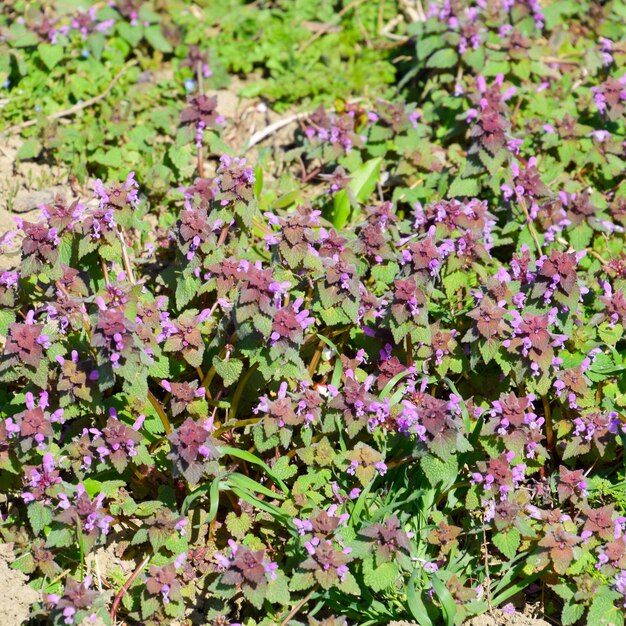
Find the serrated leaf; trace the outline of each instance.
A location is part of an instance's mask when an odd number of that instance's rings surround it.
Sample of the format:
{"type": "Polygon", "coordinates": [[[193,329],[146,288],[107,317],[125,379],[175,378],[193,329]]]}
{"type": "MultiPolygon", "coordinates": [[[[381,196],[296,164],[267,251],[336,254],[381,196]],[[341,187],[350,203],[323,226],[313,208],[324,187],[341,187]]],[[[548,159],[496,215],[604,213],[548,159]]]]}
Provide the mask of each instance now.
{"type": "Polygon", "coordinates": [[[584,605],[576,604],[565,604],[562,611],[561,620],[563,626],[568,626],[577,622],[583,615],[585,611],[584,605]]]}
{"type": "Polygon", "coordinates": [[[27,508],[27,514],[34,534],[39,535],[43,529],[51,523],[53,518],[53,513],[51,509],[40,502],[32,502],[27,508]]]}
{"type": "Polygon", "coordinates": [[[425,455],[420,461],[420,465],[432,487],[436,487],[441,484],[446,486],[454,483],[458,475],[458,462],[455,456],[451,456],[446,462],[432,455],[425,455]]]}
{"type": "Polygon", "coordinates": [[[216,371],[223,380],[225,386],[228,387],[230,386],[239,380],[243,367],[243,362],[239,359],[234,358],[227,360],[223,360],[216,356],[212,361],[216,371]]]}
{"type": "Polygon", "coordinates": [[[362,592],[354,576],[349,572],[347,572],[342,582],[338,585],[339,589],[343,592],[351,595],[360,596],[362,592]]]}
{"type": "Polygon", "coordinates": [[[291,598],[287,579],[282,572],[278,572],[275,578],[268,582],[265,592],[265,598],[271,603],[286,606],[290,603],[291,598]]]}
{"type": "Polygon", "coordinates": [[[519,532],[516,528],[512,528],[505,532],[493,533],[492,540],[494,544],[507,558],[511,559],[515,556],[521,541],[521,537],[519,532]]]}
{"type": "Polygon", "coordinates": [[[59,528],[52,528],[47,535],[46,540],[46,546],[50,548],[55,547],[67,547],[73,545],[75,541],[75,535],[70,528],[63,527],[59,528]]]}
{"type": "Polygon", "coordinates": [[[371,568],[366,571],[364,569],[364,581],[373,591],[378,592],[394,585],[397,580],[399,573],[398,567],[395,562],[390,561],[382,564],[376,568],[371,568]]]}
{"type": "Polygon", "coordinates": [[[596,594],[589,609],[587,617],[587,624],[591,624],[601,626],[620,626],[624,624],[624,615],[621,609],[615,605],[616,600],[623,596],[610,589],[605,587],[596,594]]]}
{"type": "Polygon", "coordinates": [[[448,190],[448,197],[452,198],[455,197],[473,197],[479,194],[479,185],[477,180],[473,178],[465,178],[457,177],[452,182],[448,190]]]}
{"type": "Polygon", "coordinates": [[[229,532],[236,538],[243,539],[251,526],[251,518],[247,513],[243,512],[239,515],[230,511],[226,518],[226,526],[229,532]]]}
{"type": "Polygon", "coordinates": [[[176,287],[176,306],[180,309],[184,308],[195,296],[201,284],[198,278],[191,275],[189,275],[178,281],[176,287]]]}
{"type": "Polygon", "coordinates": [[[478,342],[478,347],[483,359],[486,364],[490,362],[498,353],[500,348],[500,343],[495,339],[490,339],[488,340],[482,340],[478,342]]]}
{"type": "Polygon", "coordinates": [[[140,603],[141,609],[141,614],[144,619],[146,619],[153,615],[159,607],[159,601],[155,598],[148,595],[146,591],[141,597],[140,603]]]}

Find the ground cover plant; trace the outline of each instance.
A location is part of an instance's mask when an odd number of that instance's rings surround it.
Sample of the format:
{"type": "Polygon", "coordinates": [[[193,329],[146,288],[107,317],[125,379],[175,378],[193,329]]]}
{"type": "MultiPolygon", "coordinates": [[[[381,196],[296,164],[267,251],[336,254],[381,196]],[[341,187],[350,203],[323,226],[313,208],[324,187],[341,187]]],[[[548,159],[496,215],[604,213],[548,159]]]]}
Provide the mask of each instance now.
{"type": "Polygon", "coordinates": [[[421,625],[461,625],[474,616],[525,601],[552,623],[622,625],[626,606],[626,378],[625,128],[626,94],[625,4],[502,0],[434,3],[292,2],[110,2],[4,3],[0,20],[3,137],[21,136],[20,161],[58,164],[69,171],[67,185],[33,214],[15,216],[15,229],[2,238],[2,251],[14,264],[0,275],[0,536],[34,593],[29,619],[34,623],[222,624],[385,624],[402,619],[421,625]],[[287,116],[263,134],[239,137],[212,93],[237,78],[244,97],[287,116]]]}

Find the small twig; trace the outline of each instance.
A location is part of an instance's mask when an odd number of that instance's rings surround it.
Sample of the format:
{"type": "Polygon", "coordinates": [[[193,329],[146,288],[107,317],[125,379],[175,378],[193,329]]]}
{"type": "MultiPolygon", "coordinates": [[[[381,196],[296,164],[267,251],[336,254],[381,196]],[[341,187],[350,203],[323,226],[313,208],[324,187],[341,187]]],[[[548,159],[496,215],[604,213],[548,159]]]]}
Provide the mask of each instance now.
{"type": "Polygon", "coordinates": [[[413,347],[412,340],[410,332],[406,337],[406,357],[407,367],[412,367],[413,363],[413,347]]]}
{"type": "MultiPolygon", "coordinates": [[[[138,63],[136,59],[128,62],[112,80],[102,93],[77,104],[67,109],[56,112],[44,117],[43,121],[49,121],[70,116],[80,111],[90,107],[102,100],[108,95],[114,86],[123,75],[132,66],[138,63]]],[[[32,119],[10,127],[1,132],[3,134],[9,134],[37,124],[40,119],[32,119]]]]}
{"type": "Polygon", "coordinates": [[[238,420],[231,424],[219,427],[214,433],[213,437],[219,438],[223,434],[230,431],[250,425],[257,424],[261,418],[250,418],[238,420]]]}
{"type": "Polygon", "coordinates": [[[100,260],[103,273],[106,285],[109,286],[110,283],[108,269],[106,265],[106,260],[105,262],[104,258],[100,257],[100,260]]]}
{"type": "Polygon", "coordinates": [[[147,555],[141,562],[124,584],[116,596],[111,609],[110,614],[112,622],[115,623],[115,617],[120,602],[123,596],[130,587],[134,581],[144,569],[150,559],[150,555],[147,555]]]}
{"type": "MultiPolygon", "coordinates": [[[[299,113],[293,114],[281,119],[258,131],[251,136],[244,150],[246,152],[255,145],[263,141],[268,137],[285,127],[294,122],[298,122],[311,116],[313,112],[301,112],[299,113]]],[[[363,98],[350,99],[349,104],[359,103],[365,99],[363,98]]],[[[336,109],[330,109],[333,111],[336,109]]]]}
{"type": "Polygon", "coordinates": [[[131,265],[122,230],[118,228],[118,234],[121,244],[121,248],[123,264],[128,278],[130,282],[134,284],[135,280],[131,265]]]}
{"type": "Polygon", "coordinates": [[[483,550],[485,561],[485,572],[486,576],[485,583],[486,592],[488,609],[491,613],[493,606],[492,608],[491,589],[491,582],[489,564],[489,553],[488,549],[487,544],[486,534],[484,524],[482,529],[483,539],[483,550]]]}
{"type": "Polygon", "coordinates": [[[288,622],[296,615],[311,597],[317,589],[318,585],[315,585],[305,597],[297,604],[294,607],[288,614],[285,618],[281,623],[280,626],[287,626],[288,622]]]}
{"type": "Polygon", "coordinates": [[[302,112],[300,113],[296,113],[276,121],[263,129],[258,131],[251,136],[244,151],[247,151],[255,145],[263,141],[268,137],[285,127],[296,121],[303,119],[305,119],[311,115],[309,112],[302,112]]]}
{"type": "Polygon", "coordinates": [[[580,61],[564,59],[556,57],[552,57],[546,56],[548,57],[540,57],[541,61],[547,64],[558,65],[580,65],[581,63],[580,61]]]}
{"type": "Polygon", "coordinates": [[[602,263],[604,270],[608,273],[615,274],[614,270],[610,266],[608,261],[600,254],[594,250],[590,248],[585,248],[588,252],[602,263]]]}
{"type": "Polygon", "coordinates": [[[165,431],[166,435],[172,433],[172,428],[168,418],[163,408],[156,397],[155,397],[151,391],[148,391],[148,398],[153,407],[157,413],[161,421],[165,431]]]}
{"type": "Polygon", "coordinates": [[[230,224],[226,224],[222,229],[219,236],[217,243],[217,244],[218,249],[221,245],[223,245],[227,237],[228,233],[230,229],[230,224]]]}
{"type": "MultiPolygon", "coordinates": [[[[305,50],[320,37],[328,32],[335,24],[331,22],[317,32],[306,42],[300,46],[297,53],[301,53],[305,50]]],[[[336,15],[334,21],[341,17],[348,12],[363,2],[365,0],[355,0],[347,5],[340,11],[336,15]]]]}
{"type": "Polygon", "coordinates": [[[309,374],[311,379],[315,373],[321,357],[325,344],[322,340],[320,340],[317,348],[311,360],[309,367],[309,374]]]}

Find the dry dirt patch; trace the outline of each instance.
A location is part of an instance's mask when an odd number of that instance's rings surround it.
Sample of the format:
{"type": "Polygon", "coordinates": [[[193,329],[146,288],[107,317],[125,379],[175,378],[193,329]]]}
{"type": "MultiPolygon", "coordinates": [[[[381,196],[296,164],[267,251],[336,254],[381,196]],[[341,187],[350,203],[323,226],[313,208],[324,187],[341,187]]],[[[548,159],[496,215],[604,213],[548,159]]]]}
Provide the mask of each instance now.
{"type": "Polygon", "coordinates": [[[38,592],[28,586],[26,575],[19,571],[10,568],[10,564],[15,558],[10,544],[0,545],[0,590],[0,622],[5,626],[22,626],[30,615],[31,607],[40,597],[38,592]]]}

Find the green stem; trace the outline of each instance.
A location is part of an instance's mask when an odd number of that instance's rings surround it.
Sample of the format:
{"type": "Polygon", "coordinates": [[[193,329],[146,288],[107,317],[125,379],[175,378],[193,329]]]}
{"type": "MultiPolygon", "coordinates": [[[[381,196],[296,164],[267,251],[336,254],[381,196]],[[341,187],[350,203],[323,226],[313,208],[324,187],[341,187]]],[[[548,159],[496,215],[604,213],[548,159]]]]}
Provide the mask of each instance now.
{"type": "Polygon", "coordinates": [[[218,428],[213,435],[216,437],[218,437],[225,432],[250,425],[257,424],[260,420],[260,418],[250,418],[246,419],[238,420],[232,424],[218,428]]]}

